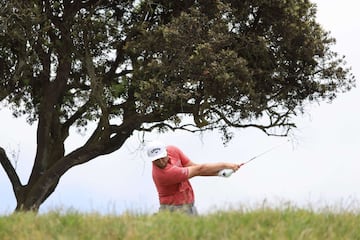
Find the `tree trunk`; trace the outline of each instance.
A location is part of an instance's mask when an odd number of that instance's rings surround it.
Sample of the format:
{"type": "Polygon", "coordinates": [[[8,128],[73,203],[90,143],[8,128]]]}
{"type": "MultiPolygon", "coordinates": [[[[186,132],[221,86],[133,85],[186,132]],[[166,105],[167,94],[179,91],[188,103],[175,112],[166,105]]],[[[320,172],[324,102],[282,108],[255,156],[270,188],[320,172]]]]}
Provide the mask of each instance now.
{"type": "Polygon", "coordinates": [[[125,120],[121,127],[116,128],[117,134],[109,138],[103,137],[110,135],[103,131],[103,128],[100,124],[98,127],[85,145],[64,156],[64,149],[63,138],[55,138],[59,135],[52,134],[53,138],[41,145],[38,144],[38,149],[33,169],[28,182],[25,186],[22,184],[14,168],[6,154],[4,149],[0,147],[0,162],[8,176],[13,187],[17,204],[15,211],[31,211],[38,212],[41,205],[55,190],[61,177],[70,169],[75,166],[85,163],[101,155],[112,153],[121,147],[126,140],[139,125],[134,116],[125,120]]]}
{"type": "Polygon", "coordinates": [[[58,184],[58,181],[51,186],[51,188],[47,189],[41,187],[41,183],[38,183],[39,186],[34,186],[30,187],[30,186],[23,187],[23,188],[20,194],[16,198],[17,204],[15,210],[17,212],[25,211],[29,211],[38,212],[39,209],[41,204],[53,193],[55,189],[58,184]]]}

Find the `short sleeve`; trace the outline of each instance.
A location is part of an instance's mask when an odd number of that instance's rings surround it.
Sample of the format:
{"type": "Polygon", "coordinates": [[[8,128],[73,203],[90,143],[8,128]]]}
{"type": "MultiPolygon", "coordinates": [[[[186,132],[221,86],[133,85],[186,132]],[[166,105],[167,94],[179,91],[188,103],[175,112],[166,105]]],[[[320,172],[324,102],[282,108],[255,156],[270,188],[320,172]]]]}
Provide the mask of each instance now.
{"type": "Polygon", "coordinates": [[[174,158],[180,160],[182,166],[186,166],[191,160],[183,153],[183,151],[178,148],[178,147],[170,145],[171,146],[167,146],[168,155],[172,158],[174,158]]]}
{"type": "Polygon", "coordinates": [[[182,167],[172,166],[168,168],[161,174],[157,175],[157,180],[163,185],[171,185],[183,182],[184,181],[188,180],[188,168],[184,167],[182,167]]]}

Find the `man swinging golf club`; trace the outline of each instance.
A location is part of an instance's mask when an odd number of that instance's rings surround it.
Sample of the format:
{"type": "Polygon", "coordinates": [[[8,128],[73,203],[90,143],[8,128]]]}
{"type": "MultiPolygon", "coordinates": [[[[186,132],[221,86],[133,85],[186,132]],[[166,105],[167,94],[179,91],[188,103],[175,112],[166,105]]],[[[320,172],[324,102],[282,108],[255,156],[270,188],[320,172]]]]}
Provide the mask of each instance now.
{"type": "Polygon", "coordinates": [[[229,163],[225,162],[211,163],[197,164],[193,162],[178,148],[174,146],[165,146],[162,142],[154,141],[147,145],[147,157],[153,162],[152,171],[152,177],[158,193],[160,205],[160,211],[164,210],[171,211],[181,211],[193,215],[197,215],[197,211],[194,205],[194,193],[191,185],[189,179],[196,176],[222,176],[227,177],[238,170],[243,164],[229,163]]]}

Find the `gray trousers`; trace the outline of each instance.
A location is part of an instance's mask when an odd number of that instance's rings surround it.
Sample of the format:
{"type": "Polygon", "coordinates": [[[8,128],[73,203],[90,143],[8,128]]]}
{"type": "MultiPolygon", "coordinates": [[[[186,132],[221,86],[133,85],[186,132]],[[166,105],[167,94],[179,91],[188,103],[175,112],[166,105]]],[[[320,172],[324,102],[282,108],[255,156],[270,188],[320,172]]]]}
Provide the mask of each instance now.
{"type": "Polygon", "coordinates": [[[160,204],[159,212],[163,211],[178,212],[182,212],[190,215],[194,215],[194,216],[198,215],[198,213],[196,207],[195,208],[194,204],[190,204],[176,205],[160,204]]]}

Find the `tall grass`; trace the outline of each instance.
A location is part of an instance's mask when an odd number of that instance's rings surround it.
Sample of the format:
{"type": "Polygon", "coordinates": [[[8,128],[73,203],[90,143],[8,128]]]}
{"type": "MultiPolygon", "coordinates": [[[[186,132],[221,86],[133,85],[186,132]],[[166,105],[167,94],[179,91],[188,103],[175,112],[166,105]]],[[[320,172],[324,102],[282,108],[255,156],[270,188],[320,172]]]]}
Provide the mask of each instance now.
{"type": "Polygon", "coordinates": [[[57,211],[37,215],[33,213],[17,213],[0,217],[0,239],[4,240],[55,239],[121,239],[131,240],[162,239],[214,239],[218,240],[225,239],[274,239],[278,240],[287,239],[304,239],[308,240],[315,239],[349,239],[353,240],[360,239],[360,213],[351,212],[316,211],[299,209],[294,207],[287,207],[280,209],[262,208],[250,210],[236,210],[219,212],[193,217],[178,213],[164,213],[152,215],[141,214],[103,215],[94,213],[87,214],[70,211],[64,213],[57,211]]]}

